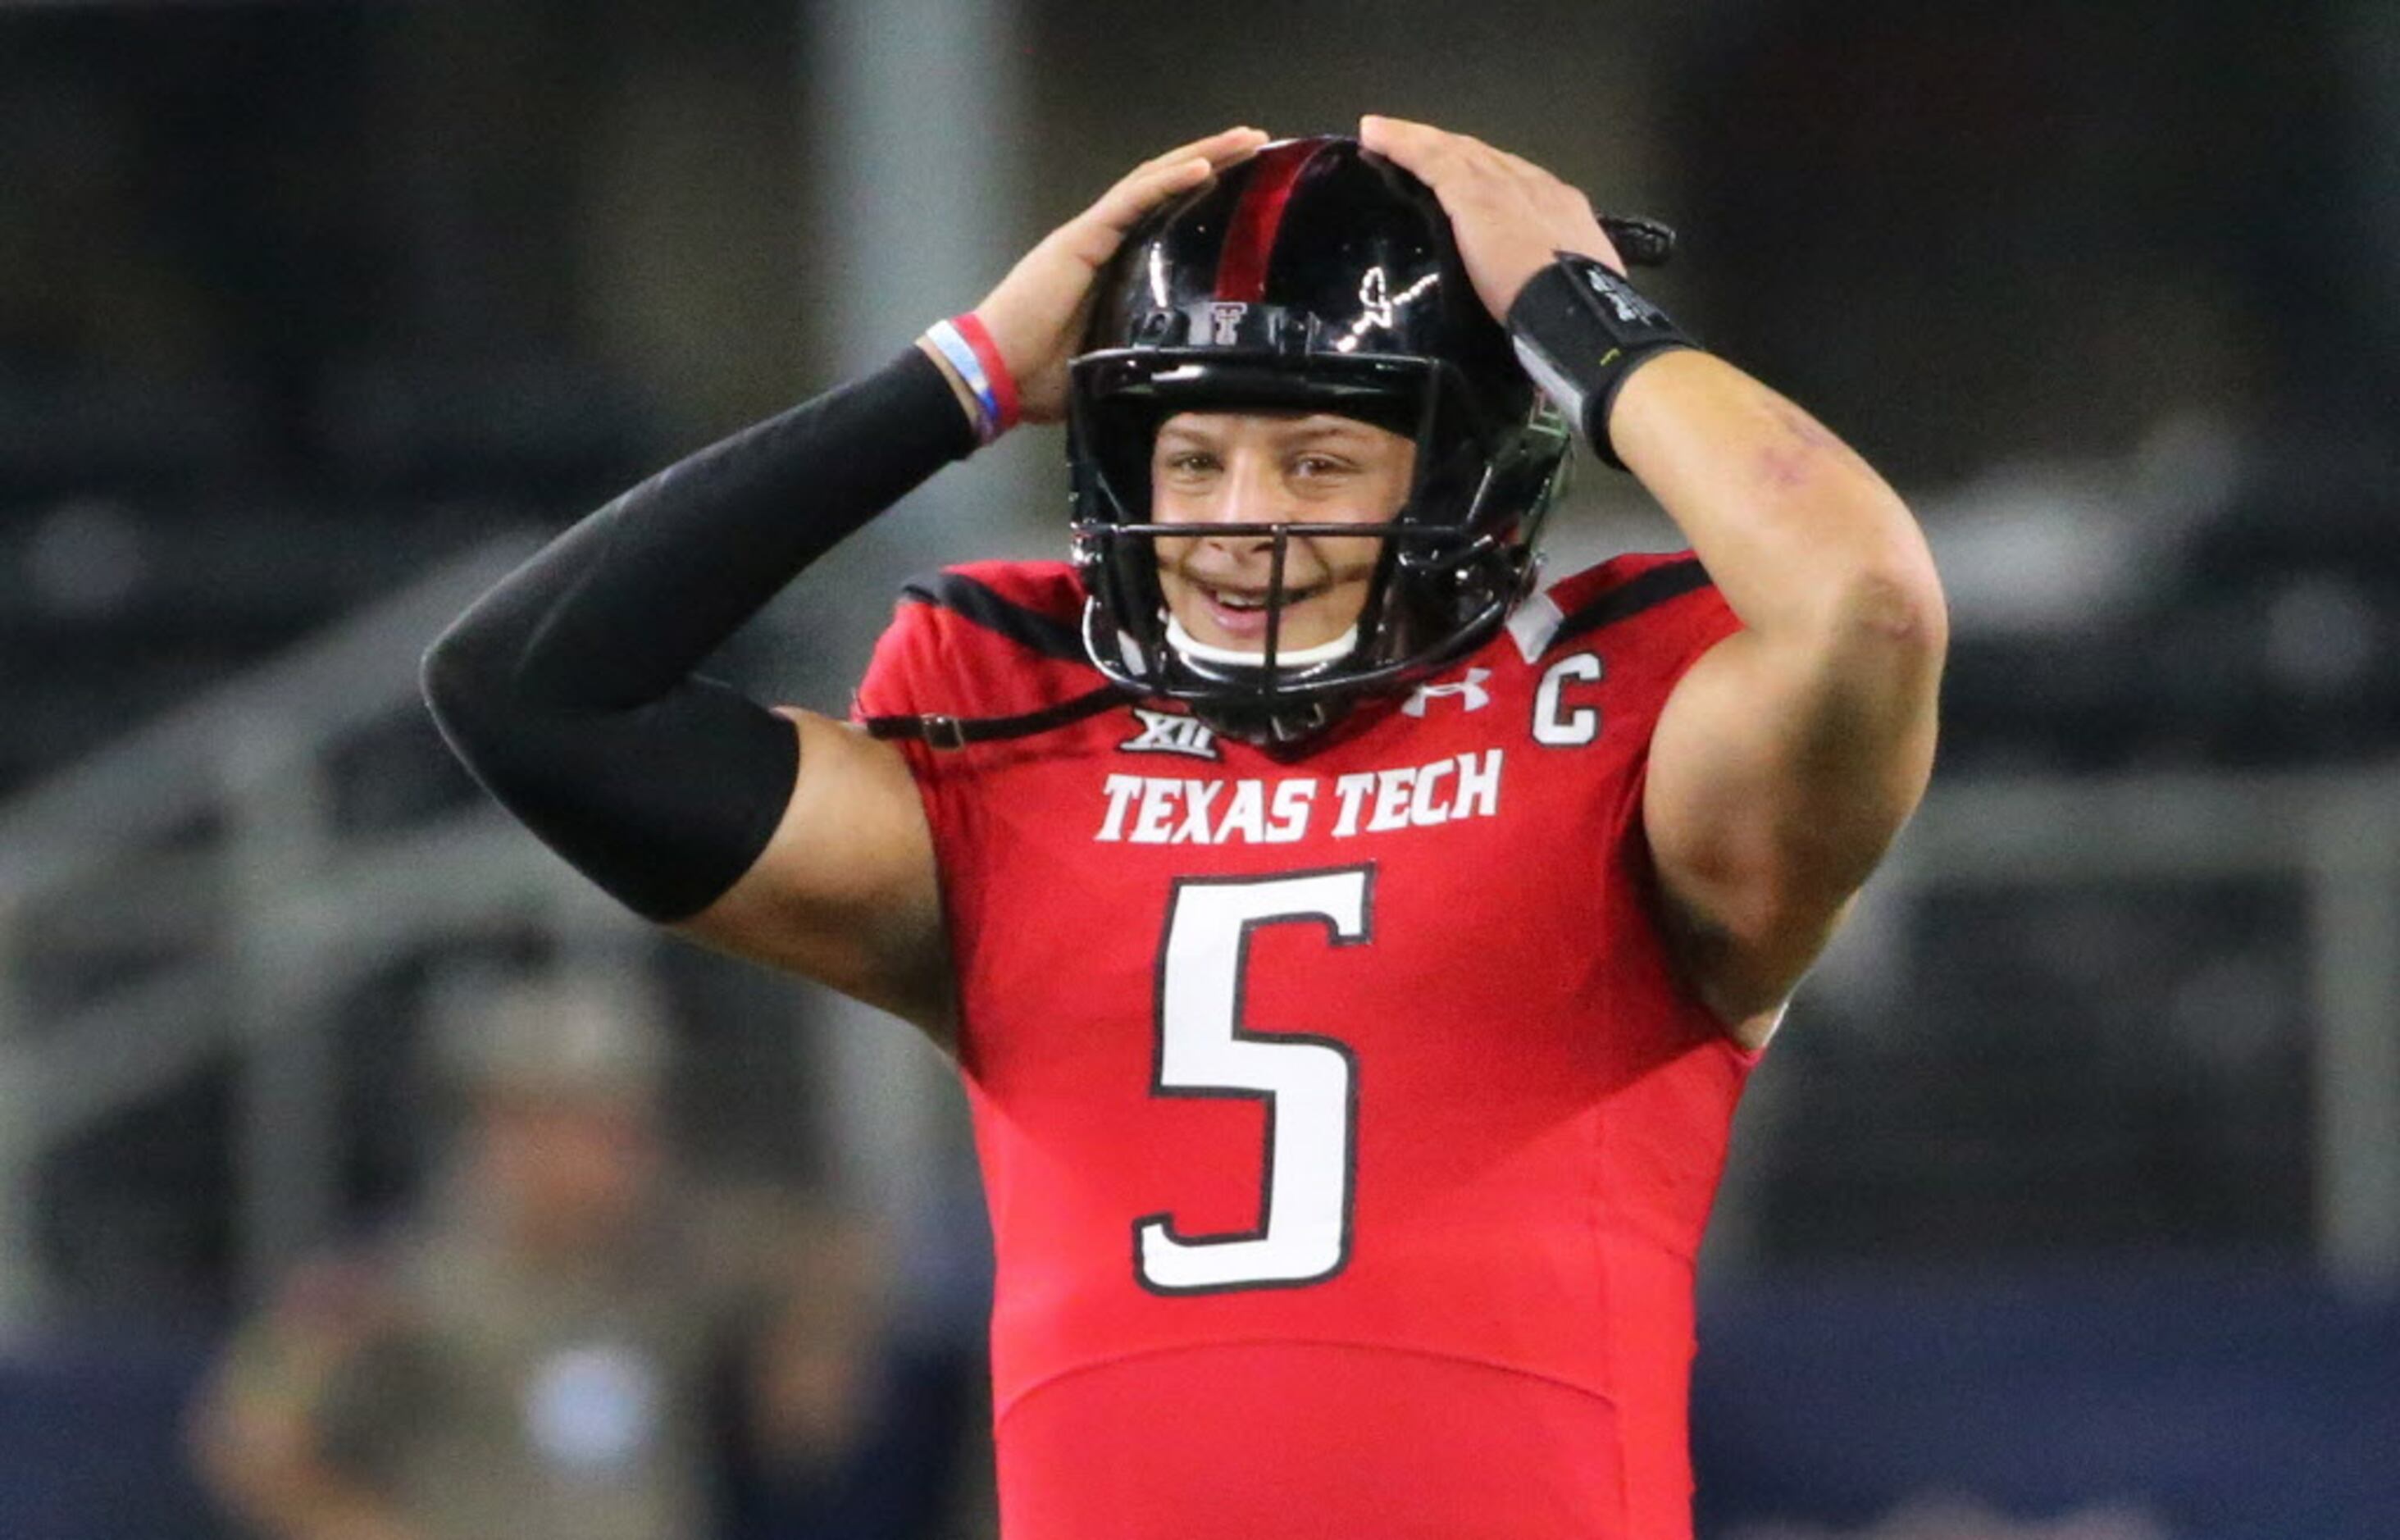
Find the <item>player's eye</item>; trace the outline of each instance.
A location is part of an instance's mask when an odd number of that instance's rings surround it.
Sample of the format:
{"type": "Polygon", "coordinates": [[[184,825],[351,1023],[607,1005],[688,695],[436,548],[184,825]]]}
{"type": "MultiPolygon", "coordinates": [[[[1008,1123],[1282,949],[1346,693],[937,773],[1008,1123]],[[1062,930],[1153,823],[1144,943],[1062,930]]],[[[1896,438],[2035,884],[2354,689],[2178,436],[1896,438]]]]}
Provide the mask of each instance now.
{"type": "Polygon", "coordinates": [[[1299,456],[1293,462],[1293,472],[1304,478],[1316,479],[1346,473],[1354,469],[1349,462],[1338,457],[1316,453],[1299,456]]]}
{"type": "Polygon", "coordinates": [[[1205,451],[1185,450],[1170,452],[1163,462],[1166,471],[1180,476],[1191,476],[1204,474],[1218,469],[1216,457],[1205,451]]]}

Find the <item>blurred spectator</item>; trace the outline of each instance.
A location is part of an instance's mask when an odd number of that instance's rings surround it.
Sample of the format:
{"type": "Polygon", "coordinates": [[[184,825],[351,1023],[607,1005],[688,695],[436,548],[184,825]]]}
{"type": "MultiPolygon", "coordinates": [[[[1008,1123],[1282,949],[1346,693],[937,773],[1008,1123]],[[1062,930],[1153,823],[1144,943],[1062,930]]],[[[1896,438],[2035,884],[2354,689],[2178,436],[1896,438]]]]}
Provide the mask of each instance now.
{"type": "Polygon", "coordinates": [[[877,1364],[880,1260],[869,1235],[849,1223],[766,1205],[703,1201],[670,1171],[656,1116],[662,1046],[651,1017],[593,987],[516,986],[449,1015],[441,1043],[469,1106],[457,1150],[423,1210],[391,1243],[304,1266],[268,1308],[240,1329],[196,1409],[192,1435],[202,1476],[230,1509],[276,1540],[688,1540],[724,1529],[733,1450],[743,1451],[770,1487],[848,1462],[862,1439],[877,1364]]]}

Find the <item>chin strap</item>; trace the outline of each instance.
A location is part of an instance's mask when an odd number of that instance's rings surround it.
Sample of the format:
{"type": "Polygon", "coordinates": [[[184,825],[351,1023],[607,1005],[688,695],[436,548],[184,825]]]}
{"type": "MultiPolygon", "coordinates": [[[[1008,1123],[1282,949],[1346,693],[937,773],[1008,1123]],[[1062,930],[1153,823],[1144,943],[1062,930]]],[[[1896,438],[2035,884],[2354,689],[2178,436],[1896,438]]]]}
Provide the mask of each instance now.
{"type": "Polygon", "coordinates": [[[861,724],[871,737],[880,740],[907,739],[921,741],[938,750],[959,750],[974,743],[1030,736],[1075,722],[1139,698],[1137,692],[1111,682],[1040,710],[1013,715],[988,717],[961,717],[937,714],[881,715],[865,718],[861,724]]]}
{"type": "MultiPolygon", "coordinates": [[[[1215,647],[1196,640],[1171,613],[1166,619],[1166,637],[1170,647],[1186,658],[1215,665],[1256,669],[1262,667],[1264,653],[1215,647]]],[[[1312,647],[1278,651],[1275,666],[1307,668],[1340,660],[1354,651],[1358,642],[1358,628],[1354,624],[1338,637],[1312,647]]]]}

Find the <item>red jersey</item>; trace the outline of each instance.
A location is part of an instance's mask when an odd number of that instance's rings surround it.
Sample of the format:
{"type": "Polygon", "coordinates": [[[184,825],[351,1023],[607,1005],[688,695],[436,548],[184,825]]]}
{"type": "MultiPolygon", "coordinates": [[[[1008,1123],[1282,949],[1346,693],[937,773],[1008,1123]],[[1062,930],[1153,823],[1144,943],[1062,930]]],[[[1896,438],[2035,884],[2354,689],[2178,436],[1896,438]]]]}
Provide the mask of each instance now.
{"type": "MultiPolygon", "coordinates": [[[[1409,692],[1360,708],[1300,756],[1224,740],[1166,702],[1121,704],[1046,731],[953,749],[906,743],[934,838],[961,1008],[959,1043],[998,1248],[991,1343],[1002,1523],[1008,1540],[1409,1536],[1670,1540],[1691,1531],[1686,1410],[1696,1255],[1751,1056],[1673,979],[1651,903],[1641,794],[1653,724],[1681,671],[1738,624],[1693,558],[1629,555],[1555,585],[1470,658],[1409,692]]],[[[1078,641],[1084,593],[1068,566],[998,563],[960,567],[908,591],[859,692],[860,715],[1016,716],[1060,704],[1103,683],[1078,641]]]]}

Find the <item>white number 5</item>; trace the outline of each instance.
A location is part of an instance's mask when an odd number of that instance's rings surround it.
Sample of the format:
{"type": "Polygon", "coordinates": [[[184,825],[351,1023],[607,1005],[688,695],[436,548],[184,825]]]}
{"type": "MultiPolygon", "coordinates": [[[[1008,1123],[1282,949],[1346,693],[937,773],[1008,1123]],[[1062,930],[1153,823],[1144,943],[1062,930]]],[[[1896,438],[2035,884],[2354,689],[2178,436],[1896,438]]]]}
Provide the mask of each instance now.
{"type": "Polygon", "coordinates": [[[1193,1237],[1177,1234],[1171,1214],[1146,1216],[1134,1226],[1139,1279],[1153,1291],[1182,1293],[1311,1284],[1334,1275],[1347,1261],[1350,1244],[1357,1081],[1351,1050],[1337,1041],[1289,1032],[1257,1033],[1243,1030],[1244,982],[1249,932],[1265,924],[1316,922],[1328,926],[1334,945],[1358,944],[1369,939],[1370,866],[1261,879],[1181,880],[1176,885],[1161,957],[1156,1011],[1159,1039],[1153,1090],[1163,1095],[1264,1098],[1267,1128],[1259,1223],[1250,1232],[1193,1237]]]}

